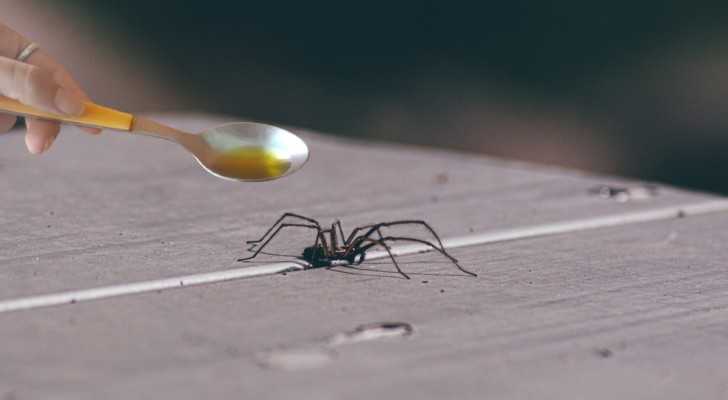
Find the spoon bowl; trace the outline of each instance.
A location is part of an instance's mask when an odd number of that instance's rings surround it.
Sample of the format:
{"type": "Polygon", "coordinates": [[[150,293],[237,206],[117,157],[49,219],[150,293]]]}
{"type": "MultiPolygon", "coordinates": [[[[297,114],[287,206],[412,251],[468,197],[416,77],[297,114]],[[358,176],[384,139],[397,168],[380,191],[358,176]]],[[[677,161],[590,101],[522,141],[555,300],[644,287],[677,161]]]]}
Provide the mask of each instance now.
{"type": "Polygon", "coordinates": [[[225,124],[215,127],[200,134],[200,139],[207,146],[214,151],[207,162],[203,162],[198,158],[199,163],[212,174],[224,179],[243,180],[269,180],[285,176],[301,168],[308,158],[309,153],[306,144],[297,136],[283,129],[274,126],[257,123],[243,122],[225,124]]]}
{"type": "Polygon", "coordinates": [[[187,133],[150,120],[84,101],[85,113],[78,117],[66,117],[48,113],[25,105],[16,100],[0,96],[0,110],[13,114],[66,122],[74,124],[123,131],[156,137],[177,142],[190,152],[209,173],[223,179],[235,181],[265,181],[287,176],[301,168],[306,162],[309,156],[308,148],[301,138],[292,133],[277,127],[260,123],[242,122],[223,124],[198,134],[187,133]]]}

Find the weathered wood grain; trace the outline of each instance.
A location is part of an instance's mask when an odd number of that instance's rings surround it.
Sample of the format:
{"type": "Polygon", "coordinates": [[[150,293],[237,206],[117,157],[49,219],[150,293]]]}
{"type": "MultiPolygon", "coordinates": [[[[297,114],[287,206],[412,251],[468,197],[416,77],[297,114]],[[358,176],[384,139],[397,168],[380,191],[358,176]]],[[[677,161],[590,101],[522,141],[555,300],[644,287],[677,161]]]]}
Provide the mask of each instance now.
{"type": "MultiPolygon", "coordinates": [[[[718,208],[706,214],[671,215],[629,224],[450,249],[452,254],[480,276],[471,278],[431,253],[398,258],[413,280],[404,280],[384,258],[358,267],[340,267],[253,278],[0,314],[0,398],[200,398],[313,399],[424,398],[503,399],[722,398],[728,395],[728,318],[727,213],[718,208]],[[401,321],[415,327],[411,336],[379,338],[353,335],[359,325],[401,321]]],[[[170,143],[109,133],[95,139],[67,130],[49,155],[36,158],[22,154],[20,135],[4,137],[0,152],[0,223],[0,300],[240,267],[244,240],[258,237],[283,211],[295,211],[329,222],[339,217],[346,227],[387,219],[424,218],[445,238],[493,233],[658,210],[687,208],[723,200],[717,197],[659,186],[656,197],[623,203],[594,196],[589,190],[600,185],[630,186],[629,180],[547,168],[473,155],[402,146],[347,141],[303,132],[313,151],[309,166],[287,179],[263,184],[232,184],[209,177],[188,155],[170,143]]],[[[194,131],[221,122],[221,118],[171,115],[165,121],[194,131]]]]}
{"type": "MultiPolygon", "coordinates": [[[[283,211],[293,211],[313,217],[326,224],[340,218],[347,229],[367,223],[406,218],[424,218],[444,237],[493,232],[666,207],[698,204],[714,200],[709,196],[662,187],[654,200],[620,203],[592,196],[589,189],[602,184],[628,185],[626,181],[608,177],[597,178],[580,172],[547,169],[467,154],[381,144],[360,143],[306,135],[313,152],[308,166],[291,177],[268,183],[236,184],[212,178],[183,150],[170,142],[112,132],[93,139],[68,127],[49,154],[37,158],[23,153],[21,136],[9,137],[0,149],[0,172],[2,179],[0,226],[0,280],[15,283],[0,287],[0,299],[182,275],[240,267],[234,260],[246,254],[245,241],[259,236],[283,211]]],[[[192,116],[160,119],[194,132],[226,120],[192,116]]]]}

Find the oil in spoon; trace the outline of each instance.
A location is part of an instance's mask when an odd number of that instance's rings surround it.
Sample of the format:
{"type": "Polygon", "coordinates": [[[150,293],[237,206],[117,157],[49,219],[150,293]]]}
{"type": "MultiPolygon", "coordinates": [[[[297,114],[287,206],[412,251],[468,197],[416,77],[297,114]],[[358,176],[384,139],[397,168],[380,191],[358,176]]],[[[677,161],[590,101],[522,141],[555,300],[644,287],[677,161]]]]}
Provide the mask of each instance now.
{"type": "Polygon", "coordinates": [[[224,151],[220,153],[210,161],[208,167],[210,171],[220,176],[228,178],[246,180],[264,180],[276,178],[285,174],[291,168],[291,162],[290,157],[284,157],[271,149],[260,146],[243,146],[224,151]]]}

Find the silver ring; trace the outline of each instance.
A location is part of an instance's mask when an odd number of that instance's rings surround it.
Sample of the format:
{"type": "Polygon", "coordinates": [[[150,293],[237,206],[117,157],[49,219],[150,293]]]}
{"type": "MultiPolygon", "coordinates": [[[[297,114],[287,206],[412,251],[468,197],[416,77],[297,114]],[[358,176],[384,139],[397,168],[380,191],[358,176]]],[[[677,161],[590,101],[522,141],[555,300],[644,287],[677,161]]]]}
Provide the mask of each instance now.
{"type": "Polygon", "coordinates": [[[41,47],[36,43],[31,43],[21,51],[17,58],[18,61],[23,62],[35,51],[39,49],[41,47]]]}

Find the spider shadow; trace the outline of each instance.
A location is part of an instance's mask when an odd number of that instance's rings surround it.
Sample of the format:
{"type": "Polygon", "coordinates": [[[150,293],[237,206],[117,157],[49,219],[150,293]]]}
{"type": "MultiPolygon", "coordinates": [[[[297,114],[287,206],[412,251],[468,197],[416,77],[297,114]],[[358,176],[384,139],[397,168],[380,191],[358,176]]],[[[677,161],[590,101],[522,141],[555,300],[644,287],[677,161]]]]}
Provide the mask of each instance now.
{"type": "MultiPolygon", "coordinates": [[[[310,270],[324,270],[336,273],[366,277],[391,278],[409,280],[393,269],[392,271],[367,267],[372,265],[383,266],[391,265],[391,263],[383,262],[368,262],[362,265],[346,263],[338,263],[334,265],[322,266],[312,266],[308,264],[301,270],[296,270],[295,272],[310,270]]],[[[293,262],[303,265],[308,263],[298,257],[269,253],[266,255],[278,257],[275,259],[248,260],[243,263],[250,264],[272,264],[288,262],[293,262]]],[[[461,276],[461,274],[455,273],[427,272],[412,272],[408,271],[407,274],[413,277],[432,277],[436,276],[443,277],[454,277],[461,276]]],[[[432,262],[421,261],[423,262],[410,262],[406,265],[423,264],[432,264],[432,262]]]]}
{"type": "MultiPolygon", "coordinates": [[[[324,269],[332,272],[350,275],[371,277],[390,278],[395,278],[404,280],[408,280],[408,279],[395,270],[391,271],[380,269],[374,269],[355,264],[342,263],[336,265],[316,267],[308,267],[304,269],[324,269]]],[[[457,277],[463,275],[456,273],[424,272],[414,272],[406,271],[412,278],[417,277],[457,277]]],[[[389,263],[383,262],[378,263],[366,263],[367,266],[374,265],[380,265],[385,266],[389,263]]],[[[419,264],[433,264],[430,262],[411,262],[406,265],[419,264]]]]}

